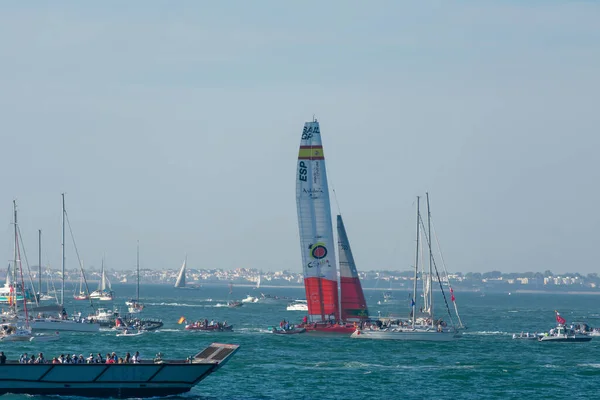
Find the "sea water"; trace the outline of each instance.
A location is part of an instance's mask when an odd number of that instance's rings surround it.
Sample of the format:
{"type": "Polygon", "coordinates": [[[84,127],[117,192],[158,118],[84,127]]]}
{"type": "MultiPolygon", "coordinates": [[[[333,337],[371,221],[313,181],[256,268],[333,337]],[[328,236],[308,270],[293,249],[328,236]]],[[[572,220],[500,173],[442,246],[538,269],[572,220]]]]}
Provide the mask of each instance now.
{"type": "MultiPolygon", "coordinates": [[[[17,359],[20,354],[43,352],[47,359],[63,354],[116,353],[121,356],[139,351],[143,358],[152,359],[159,352],[166,358],[183,358],[195,354],[212,342],[240,344],[240,349],[223,368],[203,381],[181,398],[216,399],[417,399],[433,398],[480,399],[491,398],[514,399],[555,399],[594,398],[600,389],[600,336],[587,343],[540,343],[534,340],[513,340],[512,333],[546,331],[555,326],[555,308],[570,322],[585,322],[592,326],[600,326],[599,296],[589,295],[497,293],[455,293],[460,315],[467,329],[461,339],[443,343],[360,340],[338,335],[318,336],[311,334],[273,335],[266,329],[284,319],[299,323],[305,313],[286,311],[286,302],[245,304],[239,308],[226,307],[227,299],[243,299],[246,295],[259,296],[261,291],[272,295],[305,298],[303,288],[260,288],[235,286],[231,295],[227,286],[204,286],[198,290],[182,290],[163,285],[142,285],[141,301],[146,305],[142,317],[163,319],[164,327],[158,331],[132,337],[117,337],[114,331],[106,330],[93,334],[63,332],[61,341],[48,343],[0,343],[0,349],[11,359],[17,359]],[[213,319],[234,325],[234,333],[187,332],[177,321],[182,315],[189,321],[213,319]]],[[[394,303],[376,304],[383,299],[382,291],[366,289],[366,293],[371,315],[408,315],[410,300],[409,292],[396,291],[394,303]]],[[[135,295],[135,284],[115,284],[116,299],[112,302],[97,302],[98,306],[126,310],[125,301],[135,295]]],[[[66,311],[91,312],[88,302],[72,301],[70,291],[66,311]]],[[[439,297],[434,300],[438,316],[448,320],[443,299],[439,297]]],[[[9,395],[7,399],[24,399],[30,397],[9,395]]]]}

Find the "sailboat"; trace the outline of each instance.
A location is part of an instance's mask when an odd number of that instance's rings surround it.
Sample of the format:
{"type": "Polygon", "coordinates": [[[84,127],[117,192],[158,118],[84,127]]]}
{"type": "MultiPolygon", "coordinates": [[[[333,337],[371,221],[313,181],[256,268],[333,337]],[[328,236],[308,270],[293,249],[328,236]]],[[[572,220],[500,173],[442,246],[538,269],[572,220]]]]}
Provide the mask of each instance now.
{"type": "Polygon", "coordinates": [[[241,307],[243,304],[243,302],[236,300],[231,300],[230,298],[233,292],[233,284],[231,283],[229,283],[229,293],[227,305],[231,308],[241,307]]]}
{"type": "Polygon", "coordinates": [[[302,326],[309,332],[313,331],[351,334],[354,330],[354,325],[347,322],[345,318],[356,321],[366,319],[367,310],[358,276],[341,216],[338,220],[339,242],[342,263],[340,266],[341,290],[338,294],[338,278],[334,247],[334,237],[324,155],[319,124],[315,119],[304,124],[299,151],[296,178],[296,197],[305,289],[308,309],[308,315],[302,326]]]}
{"type": "MultiPolygon", "coordinates": [[[[90,297],[85,290],[86,286],[84,281],[83,268],[81,270],[79,286],[79,291],[73,295],[74,299],[75,300],[89,300],[90,297]]],[[[83,260],[82,263],[83,265],[83,260]]]]}
{"type": "Polygon", "coordinates": [[[186,256],[183,263],[176,280],[174,287],[180,289],[199,289],[201,285],[194,285],[196,284],[188,285],[186,283],[186,272],[187,256],[186,256]]]}
{"type": "Polygon", "coordinates": [[[186,271],[187,255],[178,274],[176,282],[174,286],[176,288],[185,288],[186,286],[186,271]]]}
{"type": "MultiPolygon", "coordinates": [[[[89,322],[80,317],[71,319],[68,319],[68,315],[64,307],[65,303],[65,275],[66,260],[65,233],[67,214],[65,206],[65,198],[63,192],[62,197],[62,232],[61,247],[62,251],[61,272],[61,298],[60,305],[62,309],[59,316],[47,316],[43,315],[33,318],[30,325],[33,331],[66,331],[89,332],[99,332],[100,325],[96,322],[89,322]]],[[[83,267],[80,263],[80,267],[83,275],[83,267]]],[[[87,292],[87,283],[86,290],[87,292]]]]}
{"type": "Polygon", "coordinates": [[[104,257],[102,260],[101,275],[101,279],[99,283],[98,289],[92,292],[89,297],[92,299],[97,299],[103,301],[109,301],[113,300],[113,294],[112,287],[110,282],[106,276],[104,264],[104,257]]]}
{"type": "Polygon", "coordinates": [[[138,241],[137,250],[137,256],[136,261],[137,259],[136,265],[137,275],[136,298],[128,301],[126,303],[129,313],[140,313],[144,309],[144,305],[139,302],[139,288],[140,290],[139,282],[140,278],[139,261],[139,243],[138,241]]]}
{"type": "MultiPolygon", "coordinates": [[[[19,313],[16,287],[20,276],[21,288],[25,288],[20,255],[20,250],[18,229],[17,220],[17,210],[16,201],[13,200],[14,216],[14,240],[13,279],[14,283],[11,287],[12,289],[9,298],[9,304],[14,307],[14,314],[18,319],[19,313]],[[16,274],[18,270],[19,275],[16,274]]],[[[23,308],[25,315],[25,326],[19,326],[15,324],[3,324],[2,328],[0,331],[0,340],[5,341],[29,341],[33,336],[29,323],[29,319],[26,295],[23,298],[23,308]]]]}
{"type": "Polygon", "coordinates": [[[446,296],[437,266],[434,259],[432,250],[431,217],[429,206],[429,197],[427,193],[428,232],[425,236],[429,252],[428,271],[423,267],[421,278],[423,289],[423,305],[417,309],[418,291],[418,284],[420,260],[425,257],[419,257],[421,251],[421,228],[425,229],[420,210],[420,197],[417,197],[417,223],[416,248],[412,298],[410,302],[410,312],[408,320],[393,322],[389,320],[384,326],[378,325],[371,325],[357,330],[352,334],[352,338],[369,339],[415,341],[451,341],[461,336],[459,329],[463,328],[456,306],[454,292],[450,285],[451,300],[455,307],[456,316],[458,320],[458,327],[455,323],[449,308],[446,296]],[[446,307],[449,323],[434,315],[433,290],[432,284],[434,275],[437,278],[446,307]]]}

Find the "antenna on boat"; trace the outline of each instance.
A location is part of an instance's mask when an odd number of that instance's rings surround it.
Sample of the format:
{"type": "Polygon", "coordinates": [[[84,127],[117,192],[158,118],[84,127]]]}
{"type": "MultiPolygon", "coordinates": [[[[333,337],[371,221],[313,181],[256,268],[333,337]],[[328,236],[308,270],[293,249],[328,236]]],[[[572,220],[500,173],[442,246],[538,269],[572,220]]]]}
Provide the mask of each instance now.
{"type": "Polygon", "coordinates": [[[313,114],[313,122],[318,122],[315,116],[315,114],[313,114]]]}

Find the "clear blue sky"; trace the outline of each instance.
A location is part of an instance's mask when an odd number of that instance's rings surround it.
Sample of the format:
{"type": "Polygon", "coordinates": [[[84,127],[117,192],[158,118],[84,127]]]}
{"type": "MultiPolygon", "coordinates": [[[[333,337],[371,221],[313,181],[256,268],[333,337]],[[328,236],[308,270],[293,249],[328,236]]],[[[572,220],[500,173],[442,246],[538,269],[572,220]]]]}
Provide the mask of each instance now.
{"type": "MultiPolygon", "coordinates": [[[[331,187],[335,187],[359,270],[409,268],[414,258],[414,196],[430,191],[436,226],[450,271],[555,271],[600,272],[597,256],[600,196],[598,159],[600,115],[600,4],[590,1],[337,1],[205,1],[3,2],[0,6],[0,128],[2,155],[0,159],[0,233],[6,260],[12,257],[11,218],[13,197],[19,202],[21,225],[30,262],[37,259],[37,228],[44,231],[44,261],[60,266],[60,192],[67,192],[67,207],[79,249],[87,265],[99,266],[103,252],[110,268],[134,267],[136,239],[140,239],[143,268],[178,268],[187,252],[190,267],[286,269],[301,271],[294,184],[297,152],[303,123],[315,115],[320,119],[331,187]]],[[[72,246],[68,247],[68,268],[76,265],[72,246]]]]}

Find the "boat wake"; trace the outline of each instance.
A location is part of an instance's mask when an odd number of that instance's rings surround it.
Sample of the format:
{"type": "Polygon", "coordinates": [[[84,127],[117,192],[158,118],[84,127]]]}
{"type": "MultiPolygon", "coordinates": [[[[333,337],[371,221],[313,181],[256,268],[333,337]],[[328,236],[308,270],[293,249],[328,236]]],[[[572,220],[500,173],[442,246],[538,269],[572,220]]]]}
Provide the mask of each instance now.
{"type": "Polygon", "coordinates": [[[195,304],[175,303],[169,303],[164,302],[160,303],[147,303],[147,305],[154,306],[166,306],[185,307],[196,307],[203,306],[200,304],[195,304]]]}
{"type": "Polygon", "coordinates": [[[511,333],[500,331],[478,331],[474,332],[464,332],[463,334],[464,336],[468,335],[485,336],[501,335],[502,336],[508,335],[512,335],[511,333]]]}

